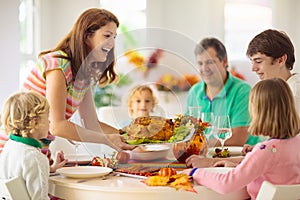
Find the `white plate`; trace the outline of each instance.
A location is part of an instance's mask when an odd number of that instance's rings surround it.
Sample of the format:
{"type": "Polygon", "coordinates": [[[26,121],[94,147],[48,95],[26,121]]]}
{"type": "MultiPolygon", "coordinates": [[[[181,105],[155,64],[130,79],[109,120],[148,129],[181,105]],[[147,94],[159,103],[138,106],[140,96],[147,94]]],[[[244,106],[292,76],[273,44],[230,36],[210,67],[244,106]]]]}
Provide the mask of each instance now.
{"type": "MultiPolygon", "coordinates": [[[[231,157],[242,156],[242,151],[243,147],[239,146],[224,146],[224,148],[228,148],[228,149],[230,153],[231,157]]],[[[221,149],[221,147],[212,147],[211,149],[210,147],[207,155],[209,157],[213,157],[215,154],[215,149],[217,148],[221,149]]]]}
{"type": "MultiPolygon", "coordinates": [[[[89,155],[83,154],[79,154],[78,156],[77,154],[77,158],[78,164],[87,164],[91,162],[93,157],[89,155]]],[[[65,154],[64,157],[69,160],[68,161],[67,163],[71,164],[75,164],[76,163],[76,155],[74,154],[65,154]]]]}
{"type": "Polygon", "coordinates": [[[108,174],[113,171],[112,170],[112,169],[107,167],[89,166],[78,166],[74,167],[65,167],[55,170],[59,173],[64,176],[72,178],[87,178],[100,177],[108,174]]]}
{"type": "Polygon", "coordinates": [[[204,170],[212,172],[223,173],[228,173],[226,172],[233,170],[231,169],[235,169],[231,167],[212,167],[210,168],[201,168],[204,170]]]}
{"type": "Polygon", "coordinates": [[[131,153],[131,159],[135,160],[144,161],[154,160],[163,159],[167,157],[168,153],[170,148],[169,145],[163,144],[152,144],[150,145],[144,144],[134,149],[131,153]]]}

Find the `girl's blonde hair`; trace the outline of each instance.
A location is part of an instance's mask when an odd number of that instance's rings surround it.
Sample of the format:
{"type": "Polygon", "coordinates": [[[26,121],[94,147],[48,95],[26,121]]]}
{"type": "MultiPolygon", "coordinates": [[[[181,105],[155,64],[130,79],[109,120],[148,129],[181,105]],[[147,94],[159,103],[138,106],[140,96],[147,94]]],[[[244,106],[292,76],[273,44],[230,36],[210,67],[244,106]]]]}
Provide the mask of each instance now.
{"type": "Polygon", "coordinates": [[[36,92],[29,91],[27,92],[18,92],[10,96],[5,103],[2,115],[2,122],[4,126],[6,134],[12,134],[24,137],[28,137],[28,133],[36,127],[37,123],[40,119],[42,114],[49,112],[49,105],[47,99],[41,95],[36,92]]]}
{"type": "Polygon", "coordinates": [[[250,93],[249,110],[252,121],[249,127],[249,131],[254,135],[261,135],[268,136],[272,138],[281,139],[294,137],[299,133],[300,129],[300,120],[298,115],[296,111],[294,99],[292,92],[288,84],[284,80],[277,78],[272,78],[274,79],[263,80],[257,83],[252,89],[250,93]]]}
{"type": "Polygon", "coordinates": [[[131,109],[132,105],[132,101],[133,97],[134,97],[138,94],[139,94],[143,91],[149,91],[151,95],[152,98],[151,99],[153,104],[152,105],[153,108],[158,102],[156,97],[155,96],[153,91],[149,86],[145,85],[140,85],[142,86],[137,86],[131,90],[130,94],[129,94],[127,103],[129,115],[131,116],[133,114],[133,110],[131,109]]]}

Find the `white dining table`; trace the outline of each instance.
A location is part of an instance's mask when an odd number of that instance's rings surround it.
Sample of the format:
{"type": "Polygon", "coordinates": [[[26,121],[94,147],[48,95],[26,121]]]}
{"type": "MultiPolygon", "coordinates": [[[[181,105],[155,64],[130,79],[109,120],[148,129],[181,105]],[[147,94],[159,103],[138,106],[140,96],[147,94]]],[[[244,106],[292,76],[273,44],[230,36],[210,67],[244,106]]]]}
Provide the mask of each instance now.
{"type": "Polygon", "coordinates": [[[206,187],[194,184],[194,188],[198,193],[186,191],[182,189],[176,190],[175,188],[164,186],[147,186],[141,179],[116,175],[116,173],[112,173],[104,178],[100,177],[98,178],[84,179],[68,178],[61,175],[50,176],[49,181],[49,193],[54,196],[67,200],[86,199],[90,200],[101,199],[113,200],[117,199],[126,200],[175,200],[180,199],[197,200],[201,199],[206,200],[240,200],[249,198],[249,197],[245,187],[240,190],[226,195],[220,194],[206,187]]]}

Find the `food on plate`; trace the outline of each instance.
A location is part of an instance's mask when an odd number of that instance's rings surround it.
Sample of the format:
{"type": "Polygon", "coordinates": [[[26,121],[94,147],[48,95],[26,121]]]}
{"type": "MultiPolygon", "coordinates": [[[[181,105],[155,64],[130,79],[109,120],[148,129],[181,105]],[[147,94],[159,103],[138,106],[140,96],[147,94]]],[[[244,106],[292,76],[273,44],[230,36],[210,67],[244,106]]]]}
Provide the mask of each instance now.
{"type": "Polygon", "coordinates": [[[176,169],[167,167],[168,168],[161,168],[158,173],[159,176],[170,176],[178,174],[177,173],[176,169]]]}
{"type": "Polygon", "coordinates": [[[126,128],[126,132],[128,136],[128,140],[132,140],[144,138],[148,138],[150,140],[168,140],[173,134],[173,128],[174,124],[171,119],[167,119],[162,117],[156,116],[150,116],[148,117],[139,117],[133,120],[131,124],[127,127],[126,128]]]}
{"type": "Polygon", "coordinates": [[[187,191],[193,192],[197,193],[197,192],[194,188],[189,176],[185,174],[174,174],[176,175],[168,176],[163,176],[157,175],[148,177],[147,179],[142,181],[143,182],[149,186],[169,186],[174,188],[177,190],[179,190],[181,188],[187,191]]]}
{"type": "Polygon", "coordinates": [[[129,163],[128,162],[130,158],[130,154],[126,152],[122,151],[120,152],[118,152],[116,156],[116,158],[118,161],[118,163],[123,164],[129,163]]]}
{"type": "Polygon", "coordinates": [[[222,152],[222,149],[218,148],[215,149],[215,155],[214,153],[213,157],[222,157],[220,158],[230,157],[230,150],[229,152],[228,148],[224,148],[222,152]]]}
{"type": "Polygon", "coordinates": [[[97,166],[108,167],[113,169],[117,168],[118,162],[118,160],[116,158],[116,152],[114,152],[111,157],[112,158],[109,158],[104,155],[104,158],[101,158],[98,156],[93,157],[91,162],[92,166],[97,166]]]}
{"type": "Polygon", "coordinates": [[[135,145],[145,143],[154,143],[175,142],[184,139],[188,134],[190,130],[190,127],[188,127],[184,124],[180,123],[180,127],[178,121],[182,119],[168,119],[163,117],[155,116],[150,116],[148,117],[139,117],[133,120],[131,124],[127,126],[120,130],[120,132],[126,140],[127,143],[135,145]]]}
{"type": "Polygon", "coordinates": [[[130,174],[142,176],[148,176],[157,175],[160,168],[155,168],[147,166],[141,165],[132,165],[134,166],[120,168],[116,169],[116,172],[118,172],[130,174]]]}
{"type": "Polygon", "coordinates": [[[95,156],[97,157],[93,157],[92,162],[91,161],[92,166],[104,166],[101,164],[103,164],[101,159],[99,158],[101,157],[95,156]]]}

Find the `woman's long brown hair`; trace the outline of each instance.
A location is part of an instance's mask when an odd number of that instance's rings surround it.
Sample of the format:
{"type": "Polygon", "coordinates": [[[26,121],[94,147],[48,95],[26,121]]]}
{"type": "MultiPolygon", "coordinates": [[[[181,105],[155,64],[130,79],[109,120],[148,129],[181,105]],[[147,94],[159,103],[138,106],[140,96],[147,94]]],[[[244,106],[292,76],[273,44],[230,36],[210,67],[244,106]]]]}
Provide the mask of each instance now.
{"type": "MultiPolygon", "coordinates": [[[[54,49],[44,51],[39,54],[39,57],[48,53],[60,50],[66,53],[67,55],[66,57],[62,56],[60,57],[70,60],[73,77],[73,82],[75,79],[80,67],[84,62],[89,53],[88,47],[85,41],[88,35],[94,33],[103,26],[113,21],[119,27],[119,22],[116,16],[110,12],[104,9],[96,8],[90,8],[82,13],[78,18],[71,30],[57,45],[54,49]]],[[[103,86],[110,83],[114,82],[118,80],[118,76],[114,68],[115,61],[114,48],[108,53],[107,60],[103,64],[107,66],[99,81],[99,85],[103,86]]]]}

